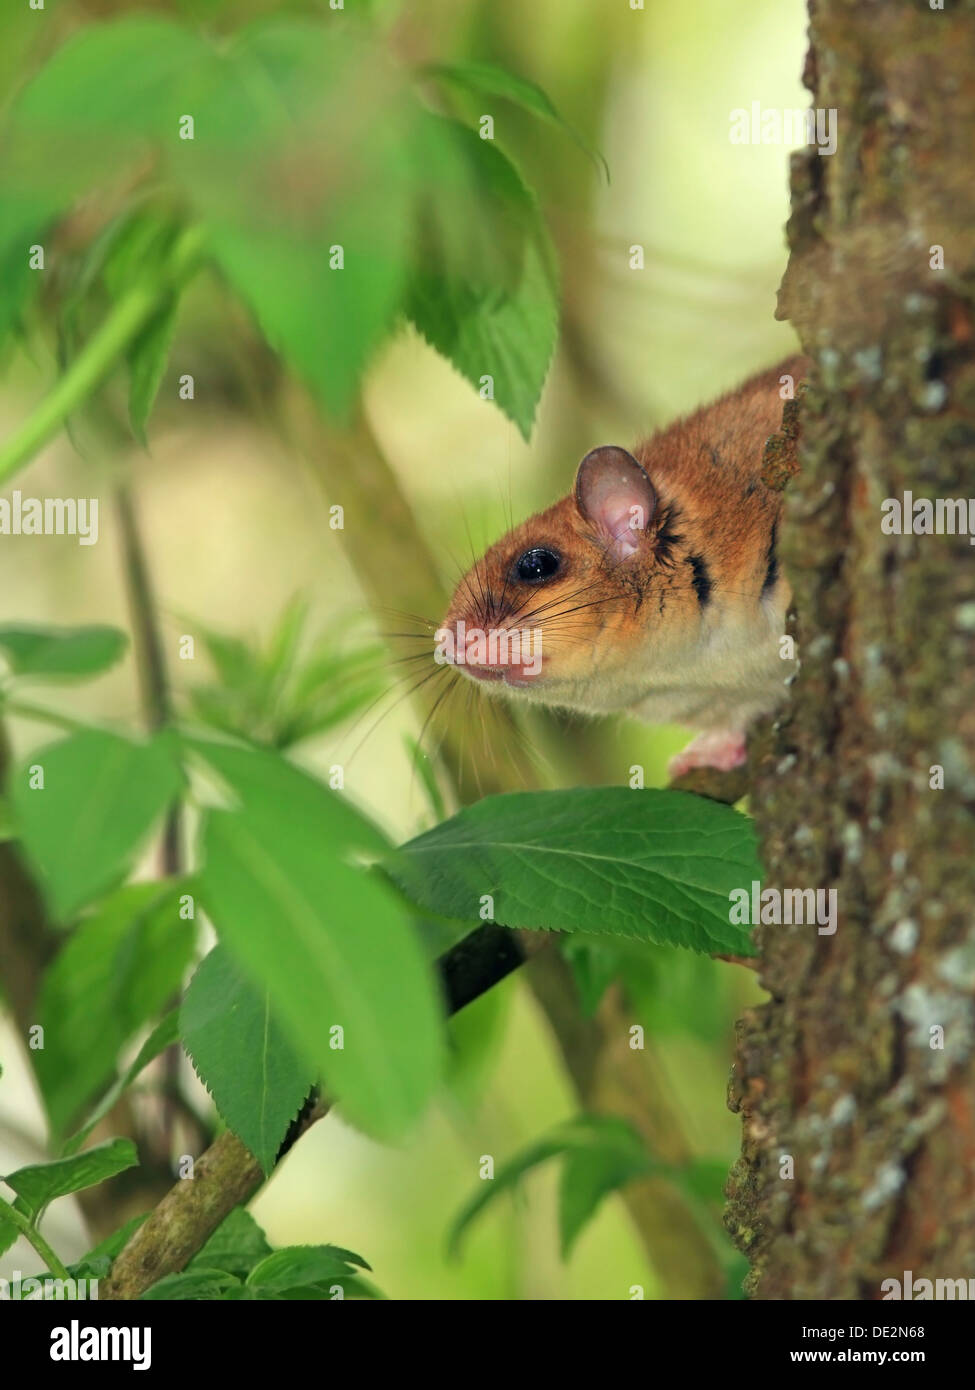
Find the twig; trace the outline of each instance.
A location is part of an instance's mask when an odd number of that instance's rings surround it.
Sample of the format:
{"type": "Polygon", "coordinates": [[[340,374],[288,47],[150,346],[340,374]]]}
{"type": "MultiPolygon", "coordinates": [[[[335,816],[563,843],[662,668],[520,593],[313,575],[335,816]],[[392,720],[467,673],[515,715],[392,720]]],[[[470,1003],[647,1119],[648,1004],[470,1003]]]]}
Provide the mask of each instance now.
{"type": "Polygon", "coordinates": [[[47,1268],[59,1279],[70,1281],[71,1276],[50,1245],[28,1218],[0,1196],[0,1217],[17,1227],[45,1263],[47,1268]]]}
{"type": "MultiPolygon", "coordinates": [[[[235,1207],[250,1200],[265,1179],[258,1161],[234,1134],[226,1130],[194,1164],[194,1178],[178,1181],[133,1236],[115,1261],[109,1278],[100,1284],[100,1299],[133,1300],[165,1275],[180,1271],[235,1207]]],[[[519,967],[548,940],[540,933],[514,933],[495,925],[484,925],[458,943],[440,959],[439,967],[448,1013],[453,1014],[519,967]]],[[[303,1132],[329,1112],[330,1102],[315,1096],[293,1124],[277,1156],[278,1165],[303,1132]]]]}
{"type": "MultiPolygon", "coordinates": [[[[123,564],[133,628],[136,661],[147,725],[153,732],[164,728],[171,722],[172,709],[165,657],[150,575],[130,489],[125,482],[116,488],[116,506],[122,540],[123,564]]],[[[176,1044],[167,1050],[162,1059],[165,1080],[162,1121],[163,1143],[168,1159],[177,1108],[175,1097],[179,1090],[181,1049],[176,1044]]],[[[181,811],[177,802],[168,812],[164,825],[161,852],[161,870],[164,877],[174,877],[183,870],[181,811]]]]}
{"type": "Polygon", "coordinates": [[[202,234],[199,229],[192,228],[183,232],[174,245],[169,257],[153,274],[135,285],[119,299],[103,323],[50,392],[0,449],[0,483],[5,482],[36,455],[58,432],[73,413],[90,398],[169,296],[196,269],[202,248],[202,234]]]}
{"type": "MultiPolygon", "coordinates": [[[[249,1201],[265,1180],[259,1164],[242,1142],[228,1130],[195,1163],[194,1179],[178,1181],[117,1257],[109,1277],[100,1287],[101,1299],[132,1300],[165,1275],[180,1271],[236,1206],[249,1201]]],[[[483,995],[533,957],[551,956],[554,967],[565,966],[550,948],[560,933],[517,931],[490,923],[475,930],[439,957],[438,968],[448,1017],[483,995]]],[[[656,1181],[631,1185],[624,1193],[635,1219],[655,1234],[659,1252],[671,1249],[685,1261],[693,1259],[696,1287],[713,1284],[713,1257],[696,1226],[686,1227],[671,1220],[677,1198],[669,1186],[656,1181]]],[[[625,1113],[646,1138],[651,1131],[657,1148],[666,1150],[669,1157],[682,1156],[682,1142],[675,1128],[662,1146],[658,1140],[672,1118],[659,1087],[650,1094],[656,1096],[654,1116],[640,1110],[647,1093],[646,1079],[627,1075],[631,1088],[617,1086],[615,1113],[625,1113]]],[[[605,1051],[599,1025],[578,1019],[578,1010],[570,1011],[559,1032],[564,1048],[570,1031],[581,1056],[565,1060],[582,1065],[587,1077],[581,1088],[585,1099],[598,1100],[606,1068],[601,1059],[605,1051]]],[[[279,1164],[301,1136],[330,1110],[330,1103],[314,1094],[287,1134],[275,1161],[279,1164]]],[[[555,1026],[554,1014],[567,1009],[569,994],[551,971],[539,993],[555,1026]]],[[[628,1070],[635,1073],[640,1054],[627,1050],[628,1070]]]]}

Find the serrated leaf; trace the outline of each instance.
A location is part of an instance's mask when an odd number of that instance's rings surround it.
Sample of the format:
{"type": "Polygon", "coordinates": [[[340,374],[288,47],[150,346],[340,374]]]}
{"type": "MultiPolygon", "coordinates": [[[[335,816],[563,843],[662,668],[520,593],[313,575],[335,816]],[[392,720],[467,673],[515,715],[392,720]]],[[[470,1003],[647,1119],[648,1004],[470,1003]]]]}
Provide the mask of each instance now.
{"type": "Polygon", "coordinates": [[[451,64],[429,64],[420,70],[421,75],[453,83],[475,94],[500,97],[513,102],[535,115],[557,127],[580,147],[609,181],[609,171],[605,159],[564,119],[543,89],[534,82],[491,64],[474,62],[451,64]]]}
{"type": "Polygon", "coordinates": [[[3,1181],[22,1199],[29,1217],[33,1219],[42,1208],[57,1198],[98,1184],[131,1167],[138,1165],[138,1156],[133,1142],[126,1139],[113,1139],[76,1155],[22,1168],[4,1177],[3,1181]]]}
{"type": "Polygon", "coordinates": [[[239,1281],[232,1275],[222,1270],[199,1267],[177,1274],[168,1275],[144,1291],[139,1298],[144,1301],[164,1300],[169,1301],[209,1300],[221,1301],[227,1297],[228,1292],[239,1288],[239,1281]]]}
{"type": "Polygon", "coordinates": [[[365,1269],[371,1268],[360,1256],[339,1247],[329,1245],[309,1246],[288,1247],[275,1251],[254,1267],[246,1281],[248,1285],[259,1287],[264,1291],[281,1291],[305,1284],[309,1285],[346,1276],[355,1276],[355,1265],[365,1269]]]}
{"type": "MultiPolygon", "coordinates": [[[[485,391],[485,378],[491,378],[490,396],[528,439],[555,346],[558,324],[557,279],[554,251],[532,197],[501,152],[470,135],[470,157],[494,185],[491,200],[518,232],[515,245],[506,252],[503,270],[485,274],[483,265],[471,265],[469,253],[453,258],[434,227],[435,257],[421,258],[410,279],[406,300],[406,313],[426,341],[440,352],[478,391],[485,391]]],[[[492,204],[484,197],[472,207],[492,204]]]]}
{"type": "Polygon", "coordinates": [[[371,1281],[363,1278],[342,1276],[335,1278],[326,1284],[299,1286],[276,1292],[270,1296],[280,1300],[313,1301],[338,1301],[338,1296],[333,1290],[337,1285],[342,1291],[342,1299],[355,1298],[370,1300],[386,1300],[386,1295],[371,1281]]]}
{"type": "Polygon", "coordinates": [[[238,1207],[229,1214],[189,1264],[190,1273],[198,1269],[220,1269],[243,1279],[254,1266],[271,1253],[271,1248],[261,1227],[246,1209],[238,1207]]]}
{"type": "Polygon", "coordinates": [[[113,666],[125,652],[128,640],[125,632],[109,626],[95,625],[73,628],[64,628],[6,624],[0,627],[0,648],[12,673],[19,677],[49,677],[86,678],[97,675],[113,666]]]}
{"type": "Polygon", "coordinates": [[[494,895],[495,921],[508,927],[613,934],[708,952],[753,954],[748,929],[730,922],[730,892],[761,878],[752,821],[730,807],[685,792],[602,788],[516,793],[485,798],[405,845],[384,864],[394,881],[425,911],[477,924],[483,895],[494,895]]]}
{"type": "Polygon", "coordinates": [[[374,220],[391,214],[378,208],[360,217],[349,213],[334,227],[328,244],[319,238],[300,239],[283,231],[221,224],[212,229],[210,246],[221,271],[253,314],[267,342],[306,381],[328,413],[346,418],[365,364],[394,321],[399,306],[405,272],[400,254],[387,241],[388,222],[374,220]],[[342,247],[344,265],[333,264],[332,246],[342,247]]]}
{"type": "Polygon", "coordinates": [[[314,1072],[299,1057],[272,1015],[268,990],[255,987],[224,948],[216,946],[199,965],[188,988],[180,1010],[181,1038],[199,1076],[210,1092],[223,1119],[258,1159],[265,1174],[270,1174],[289,1125],[302,1106],[314,1082],[314,1072]]]}
{"type": "Polygon", "coordinates": [[[404,909],[379,880],[352,862],[357,854],[385,852],[384,838],[343,799],[272,753],[197,742],[192,745],[217,771],[239,800],[239,810],[210,813],[205,829],[201,897],[221,939],[252,979],[270,992],[271,1003],[296,1048],[310,1065],[321,1070],[328,1093],[339,1099],[351,1120],[382,1138],[402,1132],[421,1112],[441,1075],[443,1039],[439,1005],[430,970],[404,909]]]}
{"type": "Polygon", "coordinates": [[[169,740],[159,737],[140,744],[108,733],[92,730],[77,734],[33,753],[11,778],[10,797],[22,843],[36,868],[56,921],[63,921],[97,896],[109,890],[126,874],[152,828],[181,790],[181,774],[171,755],[169,740]],[[31,787],[30,767],[43,768],[44,788],[31,787]]]}
{"type": "Polygon", "coordinates": [[[176,886],[152,882],[128,885],[112,895],[78,925],[45,974],[39,1002],[39,1020],[44,1028],[44,1047],[36,1052],[35,1067],[53,1130],[60,1134],[100,1087],[114,1075],[120,1050],[127,1040],[160,1011],[180,988],[194,949],[195,923],[180,918],[176,886]]]}

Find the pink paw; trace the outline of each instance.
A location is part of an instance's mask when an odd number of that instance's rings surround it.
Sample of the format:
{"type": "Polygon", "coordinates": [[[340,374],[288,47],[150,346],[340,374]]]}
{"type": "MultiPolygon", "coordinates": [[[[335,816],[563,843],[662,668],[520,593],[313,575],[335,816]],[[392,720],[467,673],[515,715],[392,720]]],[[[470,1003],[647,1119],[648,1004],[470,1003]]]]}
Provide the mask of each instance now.
{"type": "Polygon", "coordinates": [[[668,769],[671,779],[676,778],[695,768],[711,768],[722,771],[729,771],[744,764],[746,760],[746,746],[744,733],[740,731],[714,731],[701,734],[669,762],[668,769]]]}

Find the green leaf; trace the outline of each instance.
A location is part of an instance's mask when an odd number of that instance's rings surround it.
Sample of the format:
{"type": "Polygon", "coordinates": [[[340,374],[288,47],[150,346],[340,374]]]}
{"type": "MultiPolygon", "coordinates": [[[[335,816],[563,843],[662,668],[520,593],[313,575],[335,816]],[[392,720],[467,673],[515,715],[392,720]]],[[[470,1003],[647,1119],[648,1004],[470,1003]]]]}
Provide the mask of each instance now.
{"type": "Polygon", "coordinates": [[[562,1170],[559,1194],[559,1224],[562,1259],[566,1260],[583,1229],[595,1213],[603,1198],[635,1178],[645,1176],[656,1169],[637,1137],[627,1125],[620,1123],[615,1134],[609,1128],[598,1145],[566,1154],[562,1170]]]}
{"type": "Polygon", "coordinates": [[[508,927],[613,934],[709,952],[753,954],[747,928],[730,923],[730,892],[761,878],[752,822],[730,807],[685,792],[604,788],[518,793],[486,798],[403,846],[385,865],[393,880],[425,911],[477,924],[483,895],[494,895],[495,920],[508,927]]]}
{"type": "Polygon", "coordinates": [[[58,199],[11,191],[4,179],[0,184],[4,189],[6,199],[0,202],[0,343],[20,321],[32,293],[40,289],[45,274],[30,267],[30,247],[43,243],[44,234],[56,211],[58,199]]]}
{"type": "Polygon", "coordinates": [[[580,932],[578,935],[568,935],[559,942],[559,947],[570,966],[585,1014],[590,1018],[594,1015],[606,990],[621,971],[621,959],[615,942],[607,942],[603,939],[590,938],[580,932]]]}
{"type": "Polygon", "coordinates": [[[57,1198],[98,1184],[131,1167],[139,1165],[135,1144],[126,1139],[113,1139],[73,1156],[22,1168],[5,1176],[3,1180],[23,1201],[28,1216],[33,1220],[41,1209],[57,1198]]]}
{"type": "Polygon", "coordinates": [[[16,105],[19,122],[40,131],[68,137],[66,153],[77,149],[73,139],[82,135],[109,136],[118,146],[149,135],[176,138],[176,123],[182,107],[167,119],[179,104],[181,79],[208,51],[203,41],[189,30],[166,20],[145,16],[129,16],[111,23],[86,26],[69,37],[25,88],[16,105]]]}
{"type": "Polygon", "coordinates": [[[380,671],[386,654],[376,643],[359,641],[347,650],[341,649],[343,623],[336,623],[303,662],[298,657],[307,605],[301,598],[292,601],[283,612],[264,652],[252,648],[237,638],[202,630],[201,634],[221,683],[195,687],[189,692],[195,714],[205,723],[225,733],[280,749],[335,726],[379,695],[386,685],[380,671]]]}
{"type": "Polygon", "coordinates": [[[404,267],[397,249],[388,243],[389,214],[376,207],[367,213],[338,215],[329,242],[314,236],[304,240],[277,230],[227,225],[212,228],[211,250],[226,279],[250,308],[266,341],[308,384],[328,412],[342,419],[347,418],[365,364],[395,320],[403,287],[404,267]],[[331,264],[338,254],[329,248],[341,248],[344,265],[331,264]]]}
{"type": "Polygon", "coordinates": [[[673,1175],[680,1171],[653,1159],[646,1151],[639,1137],[625,1121],[611,1116],[581,1115],[557,1127],[548,1135],[526,1148],[498,1170],[493,1179],[483,1180],[480,1188],[462,1209],[453,1223],[449,1238],[449,1250],[455,1256],[459,1251],[462,1239],[473,1220],[499,1195],[515,1186],[529,1172],[556,1156],[565,1160],[560,1191],[560,1226],[563,1256],[567,1256],[578,1235],[605,1195],[634,1177],[655,1174],[673,1175]]]}
{"type": "Polygon", "coordinates": [[[65,1142],[62,1153],[66,1156],[77,1151],[94,1128],[111,1110],[122,1095],[146,1066],[168,1048],[179,1040],[179,1019],[178,1010],[174,1008],[161,1019],[141,1047],[136,1057],[104,1095],[80,1129],[65,1142]]]}
{"type": "Polygon", "coordinates": [[[286,604],[271,636],[264,664],[271,691],[277,691],[284,685],[294,666],[308,616],[309,606],[307,598],[298,594],[286,604]]]}
{"type": "Polygon", "coordinates": [[[471,265],[468,249],[455,257],[443,230],[444,217],[432,228],[433,252],[420,260],[410,280],[405,311],[423,337],[479,391],[486,390],[484,377],[492,378],[491,397],[528,439],[556,342],[558,322],[557,273],[552,245],[533,199],[509,161],[497,149],[467,132],[470,163],[484,179],[485,191],[471,195],[471,210],[479,217],[485,207],[499,210],[516,231],[515,246],[504,249],[509,236],[496,238],[505,258],[501,270],[491,266],[486,276],[482,264],[471,265]]]}
{"type": "Polygon", "coordinates": [[[435,767],[429,753],[422,749],[417,740],[408,732],[403,735],[404,744],[413,770],[419,777],[427,798],[430,809],[435,820],[439,822],[446,818],[446,808],[438,781],[435,767]]]}
{"type": "Polygon", "coordinates": [[[414,116],[403,133],[404,154],[416,172],[417,227],[413,249],[413,269],[441,282],[468,306],[485,300],[493,304],[512,294],[520,283],[527,240],[537,234],[540,223],[536,203],[510,159],[491,141],[485,141],[461,122],[423,112],[414,116]]]}
{"type": "Polygon", "coordinates": [[[408,300],[408,315],[424,338],[453,364],[475,388],[488,390],[484,377],[492,378],[493,400],[513,422],[527,442],[530,438],[535,415],[554,350],[558,325],[557,297],[549,264],[547,246],[531,243],[526,250],[522,280],[511,297],[499,303],[466,300],[449,286],[438,286],[435,281],[415,277],[408,300]]]}
{"type": "Polygon", "coordinates": [[[567,135],[582,149],[609,181],[609,171],[605,160],[560,114],[543,89],[533,82],[491,64],[474,62],[455,64],[430,64],[420,69],[420,75],[443,80],[464,88],[476,95],[496,96],[511,101],[558,128],[567,135]]]}
{"type": "Polygon", "coordinates": [[[5,292],[0,301],[0,333],[15,318],[32,283],[38,285],[44,276],[27,270],[27,249],[81,195],[124,179],[126,166],[146,159],[146,142],[155,142],[161,151],[174,152],[179,115],[193,109],[185,104],[195,71],[213,66],[211,50],[201,38],[182,27],[156,18],[130,17],[114,23],[84,26],[63,43],[19,94],[6,118],[0,141],[0,184],[5,192],[0,204],[0,269],[14,271],[12,290],[4,273],[5,292]]]}
{"type": "Polygon", "coordinates": [[[239,1287],[239,1280],[224,1270],[198,1267],[178,1274],[168,1275],[147,1289],[140,1295],[140,1299],[145,1301],[208,1300],[223,1300],[229,1291],[239,1287]]]}
{"type": "Polygon", "coordinates": [[[13,674],[19,677],[49,677],[86,678],[99,674],[114,665],[125,652],[128,640],[124,632],[113,627],[97,625],[73,628],[40,627],[7,624],[0,626],[0,647],[13,674]]]}
{"type": "Polygon", "coordinates": [[[308,1064],[322,1071],[328,1092],[340,1100],[352,1121],[383,1138],[401,1133],[422,1111],[441,1075],[443,1040],[440,1010],[431,972],[405,912],[380,881],[352,862],[356,854],[386,852],[384,838],[343,799],[273,754],[213,744],[193,744],[240,799],[239,810],[211,812],[205,828],[201,897],[220,937],[254,982],[268,989],[275,1013],[308,1064]]]}
{"type": "Polygon", "coordinates": [[[690,952],[675,953],[670,947],[620,938],[596,937],[582,932],[563,935],[558,948],[570,964],[584,1011],[592,1017],[609,983],[620,979],[636,1019],[655,1037],[687,1033],[711,1045],[727,1037],[736,1010],[728,971],[712,958],[690,952]]]}
{"type": "Polygon", "coordinates": [[[689,1033],[710,1045],[725,1043],[730,1036],[734,1017],[738,1010],[731,975],[720,963],[696,954],[672,952],[668,949],[614,941],[613,946],[622,946],[618,953],[619,976],[637,1018],[656,1038],[689,1033]]]}
{"type": "Polygon", "coordinates": [[[39,1017],[44,1029],[44,1047],[35,1054],[35,1067],[53,1129],[61,1133],[100,1086],[114,1076],[120,1049],[148,1020],[156,1016],[180,988],[194,949],[195,923],[180,919],[177,885],[151,882],[128,885],[114,893],[78,925],[47,971],[40,995],[39,1017]]]}
{"type": "Polygon", "coordinates": [[[246,1209],[237,1207],[229,1214],[189,1264],[188,1271],[193,1272],[199,1269],[220,1269],[243,1279],[254,1266],[271,1253],[271,1248],[262,1229],[246,1209]]]}
{"type": "Polygon", "coordinates": [[[164,374],[174,336],[179,304],[178,298],[174,296],[151,322],[133,345],[129,355],[130,378],[129,401],[129,416],[134,433],[144,447],[148,447],[146,426],[164,374]]]}
{"type": "Polygon", "coordinates": [[[347,1299],[386,1300],[385,1296],[372,1281],[359,1277],[338,1277],[325,1284],[299,1286],[275,1292],[267,1296],[281,1300],[312,1301],[338,1301],[339,1295],[334,1292],[336,1286],[342,1290],[341,1297],[347,1299]]]}
{"type": "Polygon", "coordinates": [[[355,1275],[354,1265],[369,1270],[369,1266],[360,1256],[332,1245],[284,1247],[268,1256],[253,1268],[246,1282],[267,1291],[282,1291],[306,1284],[310,1285],[324,1281],[355,1275]]]}
{"type": "Polygon", "coordinates": [[[39,874],[55,919],[62,921],[124,878],[153,826],[180,792],[181,776],[166,739],[159,737],[140,744],[95,730],[82,732],[32,754],[11,780],[10,796],[22,842],[39,874]],[[43,770],[43,787],[32,787],[30,768],[39,765],[43,770]]]}
{"type": "Polygon", "coordinates": [[[182,1003],[180,1021],[182,1040],[197,1072],[211,1094],[222,1118],[258,1159],[266,1175],[272,1171],[278,1150],[292,1120],[301,1108],[313,1084],[314,1072],[296,1056],[295,1051],[272,1015],[268,991],[254,986],[223,947],[218,946],[199,964],[182,1003]]]}
{"type": "Polygon", "coordinates": [[[71,1266],[71,1272],[79,1278],[83,1268],[91,1268],[95,1262],[106,1259],[110,1262],[114,1260],[128,1242],[131,1237],[148,1218],[149,1213],[143,1213],[132,1218],[94,1247],[75,1265],[71,1266]]]}
{"type": "Polygon", "coordinates": [[[498,1168],[493,1178],[481,1180],[480,1187],[459,1212],[450,1229],[448,1240],[448,1252],[455,1257],[459,1254],[463,1238],[475,1218],[502,1193],[515,1187],[522,1177],[535,1168],[555,1157],[562,1155],[570,1147],[586,1141],[586,1136],[579,1133],[579,1122],[572,1121],[554,1131],[549,1135],[527,1147],[513,1159],[498,1168]]]}
{"type": "Polygon", "coordinates": [[[605,1196],[637,1178],[653,1176],[666,1178],[683,1190],[706,1224],[712,1221],[705,1200],[714,1201],[727,1175],[725,1163],[709,1159],[698,1159],[682,1167],[667,1163],[648,1154],[639,1135],[621,1118],[604,1115],[582,1115],[565,1122],[512,1158],[497,1171],[493,1179],[486,1179],[456,1217],[449,1235],[449,1252],[455,1256],[471,1223],[497,1196],[515,1186],[528,1172],[553,1158],[563,1158],[560,1186],[559,1219],[562,1256],[567,1259],[579,1235],[605,1196]]]}
{"type": "Polygon", "coordinates": [[[210,659],[221,681],[228,686],[245,686],[254,683],[259,675],[258,655],[240,638],[206,629],[196,622],[193,627],[199,632],[210,659]]]}

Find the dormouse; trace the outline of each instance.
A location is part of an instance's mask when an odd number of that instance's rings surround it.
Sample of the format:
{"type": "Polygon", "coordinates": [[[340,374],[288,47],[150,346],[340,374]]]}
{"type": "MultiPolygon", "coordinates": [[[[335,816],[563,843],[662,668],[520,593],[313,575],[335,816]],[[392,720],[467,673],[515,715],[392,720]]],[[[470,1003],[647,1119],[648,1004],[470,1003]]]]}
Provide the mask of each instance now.
{"type": "Polygon", "coordinates": [[[796,387],[808,368],[805,358],[793,357],[657,433],[631,451],[609,444],[590,450],[578,466],[571,492],[498,539],[457,585],[438,636],[438,658],[451,662],[489,693],[595,715],[623,711],[653,723],[676,722],[701,732],[670,764],[674,777],[698,765],[730,770],[744,761],[746,728],[756,716],[768,712],[782,699],[793,664],[779,653],[790,590],[778,564],[776,545],[782,495],[766,487],[761,476],[763,445],[782,425],[784,377],[796,387]]]}

